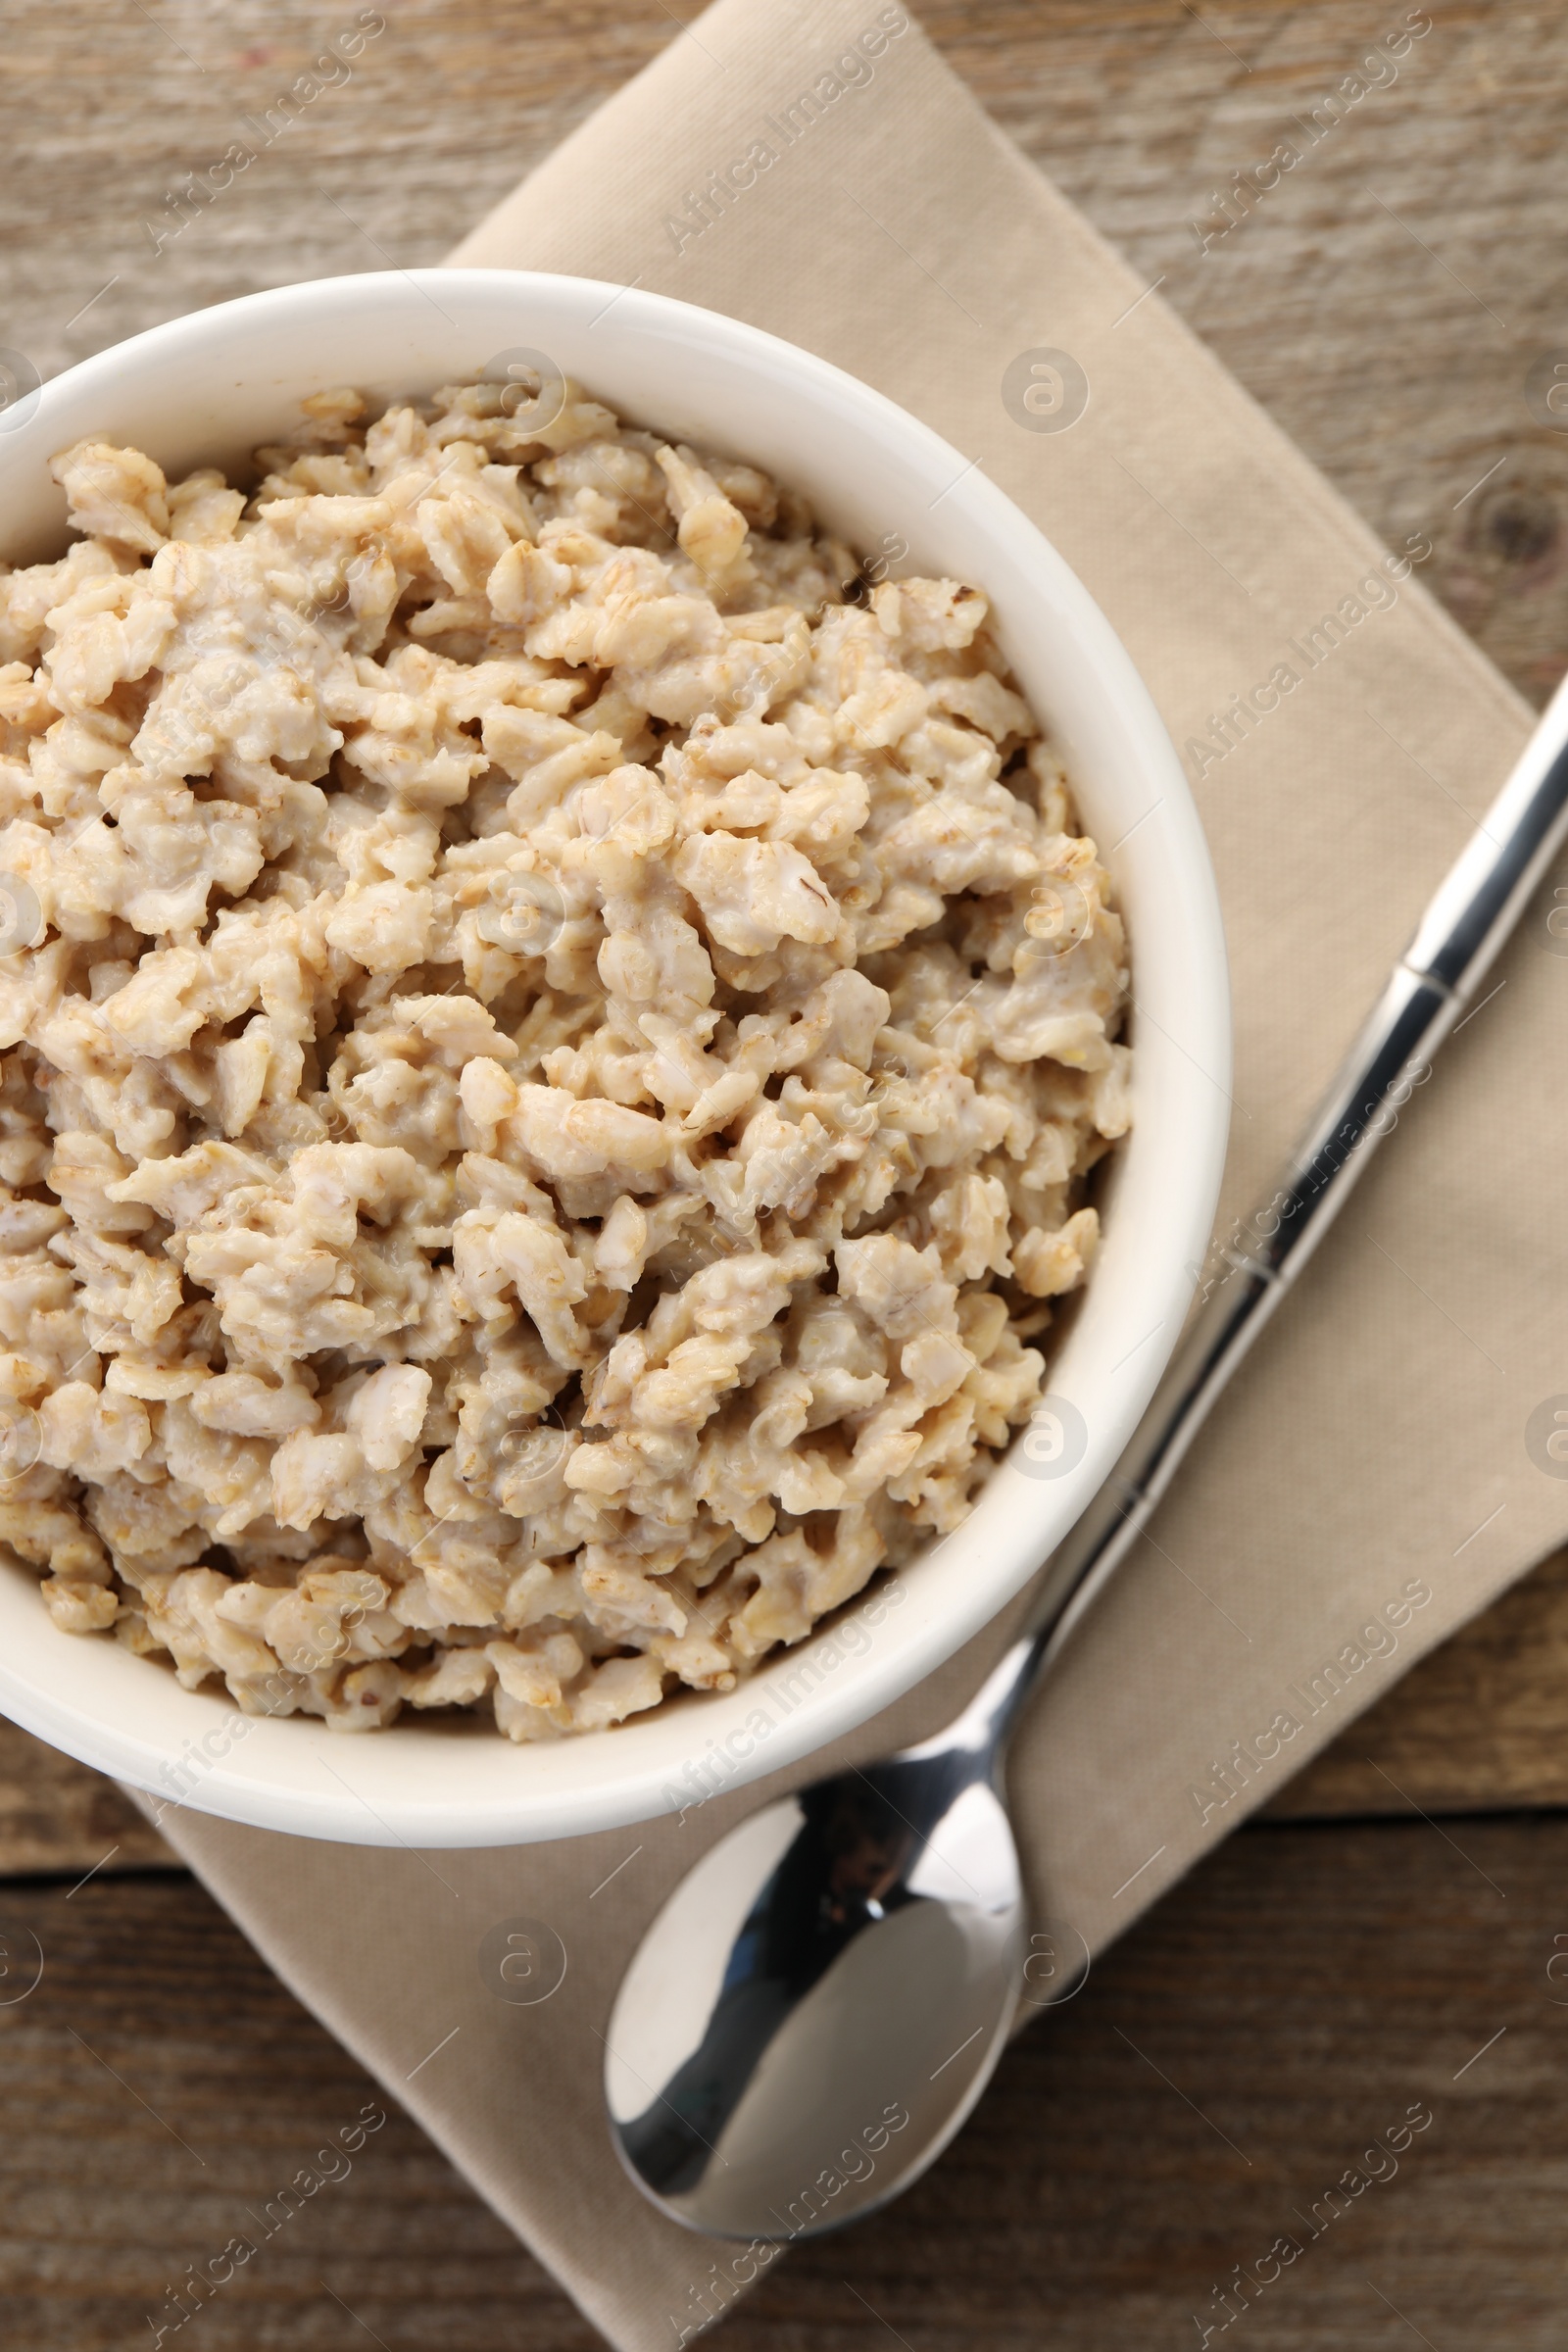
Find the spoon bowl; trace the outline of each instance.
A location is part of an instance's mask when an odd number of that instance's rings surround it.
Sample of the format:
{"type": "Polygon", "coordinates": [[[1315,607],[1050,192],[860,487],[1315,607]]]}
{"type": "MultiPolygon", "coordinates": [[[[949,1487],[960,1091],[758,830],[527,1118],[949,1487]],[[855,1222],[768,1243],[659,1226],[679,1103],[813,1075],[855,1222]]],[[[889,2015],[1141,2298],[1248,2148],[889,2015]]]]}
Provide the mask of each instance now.
{"type": "Polygon", "coordinates": [[[976,2103],[1001,2054],[1022,1985],[1027,1925],[1018,1854],[996,1779],[1003,1724],[991,1703],[996,1677],[965,1716],[937,1741],[821,1780],[761,1809],[725,1834],[676,1888],[647,1933],[617,1996],[607,2038],[606,2089],[614,2144],[638,2185],[669,2216],[707,2234],[748,2239],[808,2236],[858,2218],[899,2194],[945,2148],[976,2103]]]}
{"type": "Polygon", "coordinates": [[[704,2233],[749,2240],[811,2235],[861,2216],[900,2193],[949,2144],[979,2097],[1001,2053],[1021,1981],[1025,1920],[1016,1849],[997,1791],[985,1782],[969,1782],[926,1837],[906,1824],[921,1795],[897,1758],[872,1775],[838,1775],[761,1810],[724,1837],[664,1905],[620,1988],[608,2038],[606,2088],[615,2145],[638,2183],[669,2216],[704,2233]]]}

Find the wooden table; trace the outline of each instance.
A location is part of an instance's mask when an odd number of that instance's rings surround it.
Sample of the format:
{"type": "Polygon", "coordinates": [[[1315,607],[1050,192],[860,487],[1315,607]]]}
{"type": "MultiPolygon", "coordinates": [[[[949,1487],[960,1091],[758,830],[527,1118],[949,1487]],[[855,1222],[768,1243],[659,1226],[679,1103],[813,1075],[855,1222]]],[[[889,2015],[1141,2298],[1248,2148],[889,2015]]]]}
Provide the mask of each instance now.
{"type": "MultiPolygon", "coordinates": [[[[1568,1557],[1558,1557],[1425,1664],[1102,1961],[1077,1998],[1014,2047],[981,2112],[938,2170],[891,2214],[793,2255],[728,2324],[733,2352],[812,2346],[1131,2352],[1220,2337],[1221,2290],[1288,2234],[1299,2248],[1275,2281],[1228,2305],[1250,2348],[1559,2346],[1561,2203],[1568,2162],[1568,1557]],[[1432,2120],[1397,2157],[1366,2154],[1412,2107],[1432,2120]]],[[[999,120],[1048,168],[1389,539],[1426,528],[1437,592],[1524,691],[1544,700],[1568,651],[1568,439],[1530,412],[1525,378],[1568,334],[1557,301],[1556,158],[1568,123],[1568,52],[1553,13],[1445,0],[1396,86],[1372,98],[1230,249],[1200,253],[1187,223],[1404,13],[1285,0],[932,0],[923,21],[999,120]]],[[[215,211],[158,251],[147,227],[186,171],[224,152],[243,108],[266,108],[338,24],[298,0],[130,0],[117,11],[62,0],[7,28],[0,340],[48,371],[162,318],[298,275],[435,261],[477,215],[696,12],[682,0],[399,0],[362,68],[215,211]]],[[[185,2264],[205,2259],[370,2089],[107,1784],[0,1726],[0,1947],[49,1956],[38,1990],[0,2011],[0,2282],[17,2343],[71,2352],[141,2342],[185,2264]]],[[[411,2124],[396,2113],[368,2157],[198,2323],[206,2347],[582,2348],[598,2339],[411,2124]]]]}

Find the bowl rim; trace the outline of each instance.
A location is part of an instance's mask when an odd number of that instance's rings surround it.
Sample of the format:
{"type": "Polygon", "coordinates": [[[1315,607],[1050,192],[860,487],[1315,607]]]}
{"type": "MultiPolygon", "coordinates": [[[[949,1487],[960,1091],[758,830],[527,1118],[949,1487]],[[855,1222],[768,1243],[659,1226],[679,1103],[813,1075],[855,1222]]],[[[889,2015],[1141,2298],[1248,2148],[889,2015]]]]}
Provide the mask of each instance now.
{"type": "MultiPolygon", "coordinates": [[[[149,1706],[132,1704],[105,1675],[76,1671],[82,1652],[144,1674],[152,1662],[58,1634],[15,1571],[0,1579],[0,1712],[92,1766],[198,1811],[303,1836],[364,1844],[499,1845],[573,1836],[652,1818],[676,1807],[668,1759],[651,1760],[653,1724],[686,1715],[694,1735],[738,1698],[789,1681],[792,1659],[814,1665],[815,1686],[743,1756],[725,1742],[723,1793],[790,1766],[869,1719],[951,1657],[1007,1604],[1052,1547],[984,1581],[956,1608],[923,1603],[918,1570],[984,1518],[1002,1525],[1001,1496],[1016,1479],[1017,1444],[991,1474],[963,1526],[781,1653],[730,1694],[683,1696],[606,1734],[518,1748],[494,1733],[401,1722],[385,1745],[398,1753],[416,1741],[439,1779],[438,1756],[482,1736],[497,1763],[490,1791],[454,1798],[409,1787],[410,1772],[377,1766],[384,1745],[328,1736],[317,1719],[247,1720],[210,1690],[182,1691],[161,1664],[155,1673],[173,1722],[167,1736],[148,1730],[149,1706]],[[330,1737],[332,1780],[283,1767],[277,1733],[317,1750],[330,1737]],[[59,1650],[60,1670],[52,1673],[15,1606],[20,1592],[59,1650]],[[243,1738],[244,1763],[228,1760],[243,1738]]],[[[1059,1543],[1122,1450],[1174,1346],[1210,1233],[1227,1145],[1231,1054],[1230,1004],[1222,917],[1206,842],[1187,778],[1146,685],[1089,591],[1031,518],[952,444],[881,392],[814,354],[744,321],[646,290],[547,271],[436,269],[317,279],[256,293],[156,325],[64,371],[31,396],[36,411],[0,437],[0,540],[9,473],[64,445],[52,418],[113,406],[127,380],[200,366],[210,388],[221,385],[226,338],[274,326],[289,333],[394,317],[399,307],[446,293],[460,308],[551,309],[577,330],[614,308],[618,331],[672,344],[692,358],[784,381],[830,423],[887,437],[905,467],[941,487],[1063,616],[1152,788],[1172,896],[1186,914],[1192,966],[1183,974],[1190,1035],[1200,1042],[1206,1092],[1195,1091],[1190,1154],[1165,1173],[1169,1247],[1148,1303],[1160,1317],[1139,1362],[1093,1427],[1082,1462],[1054,1485],[1052,1544],[1059,1543]]],[[[1050,1387],[1071,1355],[1074,1378],[1096,1369],[1082,1338],[1096,1326],[1092,1281],[1081,1316],[1051,1363],[1050,1387]]]]}

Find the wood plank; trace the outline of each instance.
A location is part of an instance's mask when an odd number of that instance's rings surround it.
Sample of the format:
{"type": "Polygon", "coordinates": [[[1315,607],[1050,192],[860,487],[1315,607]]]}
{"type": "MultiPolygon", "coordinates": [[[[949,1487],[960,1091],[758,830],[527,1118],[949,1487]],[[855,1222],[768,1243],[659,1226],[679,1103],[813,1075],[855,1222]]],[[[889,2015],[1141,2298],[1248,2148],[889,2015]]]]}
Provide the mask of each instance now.
{"type": "MultiPolygon", "coordinates": [[[[1304,2250],[1247,2315],[1254,2352],[1406,2342],[1556,2345],[1565,1990],[1544,1977],[1562,1918],[1568,1825],[1549,1816],[1449,1825],[1462,1853],[1418,1822],[1244,1830],[1102,1962],[1079,1999],[1025,2038],[939,2173],[888,2216],[789,2258],[728,2326],[734,2352],[904,2343],[912,2352],[1058,2345],[1113,2352],[1200,2336],[1214,2285],[1292,2230],[1304,2250]],[[1312,2239],[1296,2220],[1415,2098],[1436,2116],[1391,2180],[1312,2239]]],[[[1383,24],[1355,0],[1274,0],[1182,11],[1161,0],[929,0],[922,18],[994,113],[1088,210],[1387,537],[1426,527],[1438,547],[1426,575],[1508,675],[1543,700],[1568,640],[1568,449],[1524,405],[1527,368],[1556,345],[1554,218],[1540,193],[1564,120],[1564,54],[1551,16],[1453,0],[1394,89],[1373,97],[1228,239],[1200,255],[1186,221],[1351,65],[1383,24]]],[[[500,17],[476,0],[404,0],[354,74],[160,254],[143,226],[189,170],[219,155],[352,17],[294,0],[153,0],[151,13],[62,3],[10,25],[0,111],[12,169],[0,206],[0,339],[51,369],[184,309],[306,274],[428,262],[697,10],[686,0],[540,0],[500,17]]],[[[17,2340],[74,2352],[141,2340],[184,2268],[216,2254],[376,2091],[187,1880],[112,1873],[158,1857],[152,1836],[100,1780],[0,1726],[0,1871],[85,1871],[116,1843],[122,1851],[86,1887],[7,1886],[0,1931],[31,1926],[46,1953],[38,1991],[0,2012],[0,2279],[17,2340]]],[[[279,2230],[199,2320],[213,2350],[348,2344],[584,2352],[599,2340],[408,2121],[394,2111],[351,2172],[279,2230]]],[[[1371,1755],[1423,1807],[1568,1801],[1568,1571],[1553,1561],[1411,1676],[1280,1800],[1287,1811],[1379,1810],[1371,1755]]]]}
{"type": "Polygon", "coordinates": [[[1415,1805],[1432,1814],[1568,1804],[1568,1552],[1555,1554],[1410,1673],[1287,1788],[1267,1809],[1275,1819],[1408,1812],[1415,1805]]]}
{"type": "Polygon", "coordinates": [[[176,1860],[171,1849],[112,1782],[0,1718],[0,1877],[38,1874],[77,1874],[103,1868],[116,1872],[172,1865],[176,1860]]]}
{"type": "Polygon", "coordinates": [[[1312,112],[1406,19],[1403,5],[1370,13],[1359,0],[1274,0],[1198,9],[1149,0],[938,0],[920,17],[995,117],[1087,212],[1391,544],[1425,529],[1436,548],[1424,577],[1505,672],[1539,704],[1561,677],[1568,646],[1568,416],[1554,426],[1527,404],[1527,376],[1543,356],[1568,352],[1541,192],[1542,160],[1558,152],[1568,101],[1568,50],[1553,13],[1507,9],[1499,0],[1459,0],[1436,10],[1433,29],[1390,65],[1399,79],[1358,101],[1338,127],[1311,137],[1312,112]],[[1301,157],[1227,234],[1202,249],[1190,223],[1221,217],[1211,199],[1287,140],[1301,157]]]}
{"type": "MultiPolygon", "coordinates": [[[[1251,2352],[1399,2346],[1415,2327],[1438,2349],[1498,2341],[1540,2352],[1560,2342],[1560,2154],[1568,2136],[1568,1989],[1545,1975],[1563,1930],[1568,1820],[1543,1816],[1464,1823],[1457,1849],[1423,1823],[1245,1829],[1105,1957],[1076,2000],[1032,2027],[939,2171],[882,2217],[791,2253],[727,2323],[731,2352],[885,2346],[890,2330],[913,2352],[1054,2346],[1060,2352],[1133,2352],[1195,2339],[1216,2284],[1288,2232],[1301,2251],[1246,2316],[1251,2352]],[[1325,2220],[1327,2189],[1418,2101],[1434,2116],[1391,2176],[1325,2220]]],[[[13,1953],[35,1934],[46,1957],[38,1989],[0,2011],[0,2288],[15,2340],[67,2352],[148,2341],[175,2281],[244,2234],[258,2251],[202,2309],[196,2340],[214,2352],[350,2346],[368,2332],[390,2352],[589,2351],[598,2338],[413,2126],[290,1998],[193,1882],[146,1878],[5,1890],[0,1921],[13,1953]],[[350,2162],[318,2156],[368,2105],[389,2118],[350,2162]],[[336,2175],[284,2224],[277,2194],[302,2167],[336,2175]]],[[[693,2281],[714,2303],[709,2248],[694,2249],[693,2281]]]]}
{"type": "MultiPolygon", "coordinates": [[[[1211,192],[1266,155],[1340,81],[1405,12],[1369,17],[1361,0],[1272,0],[1198,12],[1150,0],[929,0],[921,20],[1001,122],[1060,181],[1388,538],[1426,528],[1438,546],[1428,576],[1488,651],[1538,701],[1555,680],[1568,635],[1568,434],[1532,416],[1524,392],[1530,367],[1560,344],[1552,212],[1541,203],[1542,160],[1555,153],[1568,95],[1568,54],[1549,12],[1510,11],[1498,0],[1457,0],[1398,66],[1398,82],[1364,99],[1228,236],[1201,252],[1189,224],[1209,212],[1211,192]]],[[[157,320],[256,287],[335,271],[431,263],[575,122],[699,12],[688,0],[536,0],[501,29],[482,0],[405,0],[351,71],[172,237],[170,196],[262,119],[337,26],[312,0],[235,0],[111,13],[68,0],[19,20],[7,42],[10,174],[0,294],[7,340],[47,372],[157,320]],[[90,103],[77,68],[94,58],[90,103]]]]}
{"type": "Polygon", "coordinates": [[[65,2351],[152,2342],[157,2325],[175,2326],[181,2307],[169,2296],[190,2265],[206,2268],[240,2233],[258,2249],[185,2335],[213,2351],[368,2342],[358,2318],[389,2345],[527,2342],[539,2352],[584,2352],[599,2339],[432,2146],[307,2014],[193,1881],[175,1876],[95,1881],[69,1899],[63,1888],[8,1887],[0,1904],[0,1938],[21,1967],[35,1936],[45,1959],[41,1984],[24,2001],[0,2009],[0,2168],[7,2216],[0,2233],[0,2289],[12,2340],[65,2351]],[[326,2183],[298,2211],[282,2193],[304,2168],[326,2183]],[[354,2126],[390,2116],[353,2154],[354,2126]]]}

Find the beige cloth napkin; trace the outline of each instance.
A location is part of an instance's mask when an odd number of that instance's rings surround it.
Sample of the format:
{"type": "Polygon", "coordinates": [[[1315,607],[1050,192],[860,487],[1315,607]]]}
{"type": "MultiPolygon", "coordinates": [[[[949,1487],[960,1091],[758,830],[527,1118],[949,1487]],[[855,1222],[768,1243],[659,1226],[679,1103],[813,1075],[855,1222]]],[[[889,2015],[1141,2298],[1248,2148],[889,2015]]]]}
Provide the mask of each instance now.
{"type": "MultiPolygon", "coordinates": [[[[458,262],[562,270],[657,289],[750,319],[833,359],[924,416],[1035,515],[1106,610],[1152,688],[1195,774],[1221,882],[1234,962],[1239,1053],[1226,1221],[1250,1205],[1444,870],[1526,737],[1530,713],[1412,576],[1390,604],[1384,549],[1161,303],[992,126],[899,6],[875,0],[719,0],[464,242],[458,262]],[[1088,409],[1068,429],[1037,430],[1057,391],[1026,356],[1065,351],[1088,379],[1088,409]],[[1211,723],[1281,665],[1300,679],[1226,747],[1211,723]],[[710,175],[753,151],[753,183],[720,196],[710,175]]],[[[1568,1533],[1568,1487],[1538,1469],[1525,1445],[1530,1413],[1568,1382],[1560,1335],[1568,1224],[1558,1211],[1565,1111],[1539,1074],[1568,985],[1539,917],[1499,969],[1500,993],[1474,1014],[1192,1457],[1171,1503],[1078,1638],[1020,1742],[1011,1777],[1039,1908],[1101,1945],[1406,1667],[1568,1533]]],[[[626,1956],[674,1878],[769,1783],[693,1815],[557,1846],[425,1857],[296,1842],[182,1813],[165,1818],[172,1838],[290,1985],[411,2110],[619,2347],[670,2346],[740,2293],[758,2259],[666,2226],[622,2180],[606,2139],[598,2089],[607,2010],[626,1956]],[[532,2007],[496,1997],[479,1948],[489,1930],[522,1916],[543,1923],[564,1947],[565,1981],[532,2007]]],[[[943,1720],[1004,1640],[1000,1626],[841,1752],[864,1755],[943,1720]]]]}

